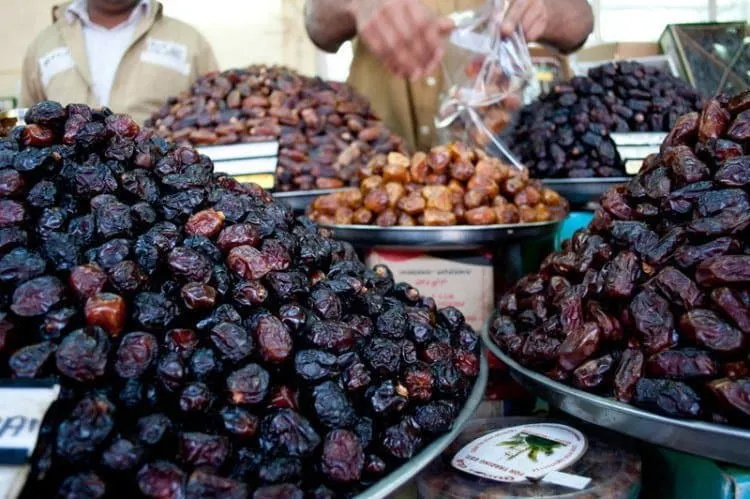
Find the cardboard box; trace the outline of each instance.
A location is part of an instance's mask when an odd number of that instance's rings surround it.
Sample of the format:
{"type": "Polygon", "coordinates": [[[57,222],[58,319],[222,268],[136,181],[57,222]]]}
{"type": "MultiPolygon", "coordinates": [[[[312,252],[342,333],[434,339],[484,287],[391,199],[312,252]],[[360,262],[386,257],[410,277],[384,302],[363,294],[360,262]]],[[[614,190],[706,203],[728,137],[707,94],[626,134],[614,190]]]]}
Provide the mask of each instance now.
{"type": "Polygon", "coordinates": [[[649,42],[614,42],[594,45],[585,47],[581,49],[574,54],[577,61],[586,62],[621,60],[642,57],[656,56],[661,55],[661,49],[657,43],[649,42]]]}
{"type": "Polygon", "coordinates": [[[392,270],[396,282],[408,282],[424,295],[433,297],[439,307],[454,306],[464,313],[467,323],[480,332],[494,307],[494,278],[491,257],[481,252],[471,253],[438,253],[410,252],[373,249],[366,255],[366,265],[371,266],[384,263],[392,270]]]}
{"type": "Polygon", "coordinates": [[[655,66],[678,77],[677,66],[672,58],[662,54],[659,44],[650,42],[615,42],[595,45],[583,48],[570,57],[570,64],[574,75],[585,76],[590,68],[609,62],[623,60],[632,60],[647,65],[655,66]]]}

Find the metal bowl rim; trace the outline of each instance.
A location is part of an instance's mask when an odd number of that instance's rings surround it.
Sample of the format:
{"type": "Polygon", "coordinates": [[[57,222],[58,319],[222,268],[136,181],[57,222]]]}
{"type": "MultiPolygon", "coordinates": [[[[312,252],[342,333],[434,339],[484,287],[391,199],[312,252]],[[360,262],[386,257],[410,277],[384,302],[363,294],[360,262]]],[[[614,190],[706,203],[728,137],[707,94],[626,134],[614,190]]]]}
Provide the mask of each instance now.
{"type": "Polygon", "coordinates": [[[553,380],[541,374],[527,369],[519,364],[502,351],[491,339],[489,335],[489,319],[481,333],[482,340],[486,347],[502,362],[507,365],[511,373],[517,373],[536,382],[565,395],[577,398],[581,398],[627,415],[666,425],[676,426],[694,431],[744,438],[750,440],[750,430],[728,425],[720,425],[712,423],[671,418],[639,409],[634,406],[577,389],[553,380]]]}

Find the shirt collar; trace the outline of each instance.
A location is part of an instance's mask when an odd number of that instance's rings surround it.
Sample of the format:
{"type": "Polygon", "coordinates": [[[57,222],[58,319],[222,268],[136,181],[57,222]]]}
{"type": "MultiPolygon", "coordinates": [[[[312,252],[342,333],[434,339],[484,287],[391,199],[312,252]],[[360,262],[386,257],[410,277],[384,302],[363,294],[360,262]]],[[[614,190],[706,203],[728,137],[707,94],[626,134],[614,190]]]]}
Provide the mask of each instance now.
{"type": "MultiPolygon", "coordinates": [[[[76,19],[80,19],[83,24],[87,26],[95,26],[90,19],[88,13],[87,0],[74,0],[67,8],[65,12],[65,17],[68,23],[69,24],[73,24],[76,19]]],[[[152,4],[151,0],[140,0],[140,1],[133,10],[128,20],[122,24],[128,24],[143,16],[145,17],[149,15],[152,4]]]]}

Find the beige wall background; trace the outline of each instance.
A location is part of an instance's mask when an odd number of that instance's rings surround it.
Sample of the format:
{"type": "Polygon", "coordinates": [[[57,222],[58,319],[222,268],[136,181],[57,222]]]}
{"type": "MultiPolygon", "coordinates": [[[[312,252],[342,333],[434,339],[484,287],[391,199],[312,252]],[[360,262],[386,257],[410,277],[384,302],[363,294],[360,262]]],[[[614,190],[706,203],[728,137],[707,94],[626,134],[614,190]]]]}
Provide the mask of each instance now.
{"type": "MultiPolygon", "coordinates": [[[[166,14],[192,24],[202,31],[213,46],[222,69],[245,66],[253,63],[284,64],[307,74],[316,74],[320,60],[314,47],[306,37],[302,14],[303,0],[162,0],[166,14]]],[[[51,8],[64,0],[0,0],[0,17],[3,21],[2,48],[0,52],[0,97],[17,96],[20,85],[21,65],[26,48],[39,31],[51,24],[51,8]]]]}

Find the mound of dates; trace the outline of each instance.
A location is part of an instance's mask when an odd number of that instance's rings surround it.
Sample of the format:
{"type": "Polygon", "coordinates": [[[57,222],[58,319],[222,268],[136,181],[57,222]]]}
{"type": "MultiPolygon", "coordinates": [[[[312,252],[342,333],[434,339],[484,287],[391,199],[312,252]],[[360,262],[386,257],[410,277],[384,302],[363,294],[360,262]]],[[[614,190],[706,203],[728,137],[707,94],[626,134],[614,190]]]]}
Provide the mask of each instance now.
{"type": "Polygon", "coordinates": [[[512,150],[523,164],[527,165],[536,178],[573,177],[613,177],[626,175],[609,132],[667,132],[674,126],[678,117],[686,113],[700,110],[703,103],[701,96],[686,83],[653,67],[634,62],[626,61],[606,64],[589,70],[588,77],[575,77],[570,82],[555,85],[553,90],[520,111],[518,123],[509,135],[512,150]]]}
{"type": "Polygon", "coordinates": [[[308,210],[311,219],[322,224],[348,224],[390,226],[431,226],[509,224],[563,220],[569,211],[567,201],[554,191],[543,187],[540,182],[529,178],[528,170],[510,166],[478,149],[457,142],[447,146],[436,146],[427,153],[418,152],[410,158],[400,153],[377,156],[359,171],[362,180],[358,189],[345,190],[316,198],[308,210]]]}
{"type": "Polygon", "coordinates": [[[0,145],[0,377],[22,379],[58,376],[63,392],[44,420],[25,497],[286,498],[349,496],[379,480],[451,427],[479,371],[478,337],[456,308],[437,309],[434,301],[407,284],[395,282],[387,267],[364,268],[349,244],[333,240],[306,218],[294,219],[291,210],[254,184],[242,184],[214,171],[211,161],[191,148],[171,144],[122,115],[81,106],[44,102],[30,109],[26,127],[16,127],[0,145]]]}
{"type": "Polygon", "coordinates": [[[675,418],[695,418],[750,427],[750,172],[750,89],[734,97],[709,99],[701,111],[681,115],[663,143],[659,154],[650,155],[632,180],[605,193],[590,225],[565,242],[561,252],[550,254],[537,273],[524,277],[501,299],[490,325],[492,339],[515,360],[558,381],[675,418]]]}
{"type": "Polygon", "coordinates": [[[275,190],[284,191],[338,188],[358,184],[357,167],[364,164],[376,154],[404,150],[403,140],[393,134],[373,115],[368,101],[345,84],[302,76],[284,67],[251,66],[245,69],[208,74],[199,78],[186,93],[171,99],[144,124],[156,129],[158,135],[183,145],[206,146],[270,140],[278,140],[280,146],[275,190]]]}

